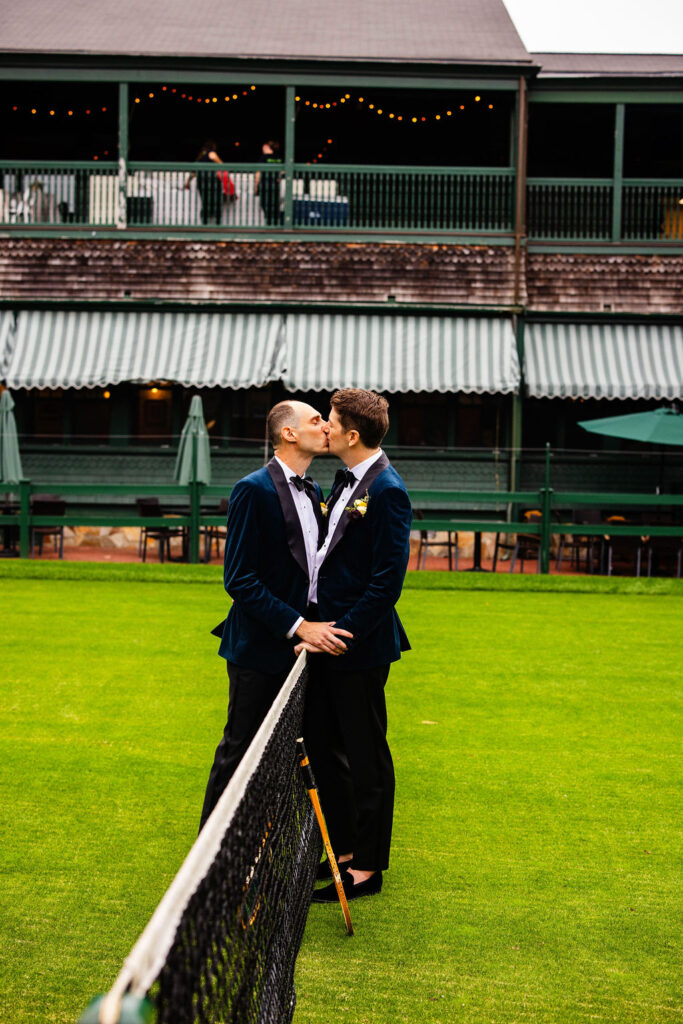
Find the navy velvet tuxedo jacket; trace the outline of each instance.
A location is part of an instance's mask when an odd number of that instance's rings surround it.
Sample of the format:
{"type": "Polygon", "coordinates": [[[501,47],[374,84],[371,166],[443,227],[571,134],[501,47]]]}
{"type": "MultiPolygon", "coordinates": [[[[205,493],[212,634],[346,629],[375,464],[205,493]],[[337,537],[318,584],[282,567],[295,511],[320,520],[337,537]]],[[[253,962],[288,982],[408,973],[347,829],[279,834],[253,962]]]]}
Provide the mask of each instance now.
{"type": "Polygon", "coordinates": [[[343,656],[315,655],[326,660],[325,668],[334,671],[355,671],[387,664],[399,659],[402,651],[411,648],[394,606],[400,595],[408,563],[412,510],[404,483],[384,453],[370,468],[351,494],[347,507],[367,493],[369,499],[365,516],[357,518],[344,511],[332,537],[318,576],[318,605],[321,621],[336,621],[336,625],[353,633],[354,640],[344,638],[349,650],[343,656]]]}
{"type": "MultiPolygon", "coordinates": [[[[267,466],[238,481],[229,500],[224,566],[224,586],[234,601],[227,619],[212,632],[221,637],[220,655],[236,665],[270,674],[287,670],[294,662],[294,639],[285,637],[299,616],[306,617],[309,583],[304,541],[290,486],[274,458],[267,466]]],[[[354,634],[354,640],[345,639],[349,650],[341,656],[313,655],[326,661],[326,669],[351,671],[383,665],[399,659],[401,651],[411,647],[394,607],[400,595],[408,561],[412,511],[404,483],[382,453],[353,491],[347,505],[369,494],[366,516],[355,518],[344,509],[333,535],[318,577],[318,607],[322,621],[333,621],[354,634]]]]}
{"type": "Polygon", "coordinates": [[[213,632],[222,637],[219,654],[231,663],[266,673],[277,673],[288,670],[295,661],[293,648],[298,639],[287,639],[286,635],[298,618],[306,615],[309,585],[308,570],[303,537],[290,486],[279,464],[273,459],[269,464],[239,481],[231,493],[228,510],[224,565],[224,586],[234,601],[228,616],[213,632]]]}

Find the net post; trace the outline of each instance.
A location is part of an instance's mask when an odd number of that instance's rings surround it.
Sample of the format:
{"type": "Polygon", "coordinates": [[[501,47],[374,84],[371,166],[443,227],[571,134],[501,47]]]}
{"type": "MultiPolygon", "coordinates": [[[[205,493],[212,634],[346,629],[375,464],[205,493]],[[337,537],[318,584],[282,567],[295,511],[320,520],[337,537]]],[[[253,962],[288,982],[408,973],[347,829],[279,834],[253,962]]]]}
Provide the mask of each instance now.
{"type": "Polygon", "coordinates": [[[325,847],[334,883],[345,920],[346,929],[349,936],[353,936],[354,932],[349,909],[338,866],[330,841],[320,802],[312,767],[305,746],[302,736],[297,741],[299,756],[299,763],[304,779],[316,816],[325,847]]]}
{"type": "Polygon", "coordinates": [[[130,994],[118,995],[114,996],[111,992],[106,995],[97,996],[90,1003],[79,1018],[78,1024],[153,1024],[155,1017],[154,1008],[149,1000],[145,998],[137,998],[130,994]]]}

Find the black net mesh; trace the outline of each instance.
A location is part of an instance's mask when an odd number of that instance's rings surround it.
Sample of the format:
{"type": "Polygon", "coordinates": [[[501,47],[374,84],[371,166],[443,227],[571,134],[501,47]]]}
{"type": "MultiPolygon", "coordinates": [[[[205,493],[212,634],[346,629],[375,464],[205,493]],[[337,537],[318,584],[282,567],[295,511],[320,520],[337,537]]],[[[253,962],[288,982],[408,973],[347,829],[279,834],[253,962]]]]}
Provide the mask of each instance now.
{"type": "Polygon", "coordinates": [[[304,930],[321,849],[320,833],[298,764],[296,738],[301,735],[306,676],[304,669],[265,747],[212,865],[189,901],[164,964],[149,995],[156,1005],[159,1024],[228,1024],[261,1024],[291,1021],[295,1008],[294,967],[304,930]]]}

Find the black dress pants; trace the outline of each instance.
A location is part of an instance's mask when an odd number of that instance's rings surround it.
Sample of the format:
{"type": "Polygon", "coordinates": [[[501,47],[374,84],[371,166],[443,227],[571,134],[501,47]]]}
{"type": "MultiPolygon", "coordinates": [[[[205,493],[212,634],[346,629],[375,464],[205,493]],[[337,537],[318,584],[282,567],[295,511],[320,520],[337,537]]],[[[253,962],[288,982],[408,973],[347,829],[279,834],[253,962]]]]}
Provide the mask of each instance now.
{"type": "Polygon", "coordinates": [[[277,674],[264,673],[227,663],[229,683],[229,698],[227,720],[223,736],[216,750],[206,790],[200,823],[201,830],[234,773],[239,763],[267,714],[289,673],[289,669],[277,674]]]}
{"type": "Polygon", "coordinates": [[[392,827],[395,782],[393,764],[386,736],[387,718],[384,688],[389,672],[389,665],[351,672],[328,670],[329,658],[312,654],[309,662],[311,669],[307,691],[305,718],[305,742],[317,783],[333,849],[337,855],[354,852],[354,868],[361,870],[384,870],[388,867],[392,827]]]}

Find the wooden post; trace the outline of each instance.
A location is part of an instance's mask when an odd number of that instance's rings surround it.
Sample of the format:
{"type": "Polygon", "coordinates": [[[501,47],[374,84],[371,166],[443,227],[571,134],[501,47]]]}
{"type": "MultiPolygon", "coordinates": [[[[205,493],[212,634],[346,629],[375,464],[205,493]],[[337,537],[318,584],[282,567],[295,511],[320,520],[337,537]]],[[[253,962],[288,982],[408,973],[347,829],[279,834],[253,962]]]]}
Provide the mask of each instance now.
{"type": "Polygon", "coordinates": [[[291,229],[293,225],[293,184],[295,148],[295,127],[296,107],[295,98],[296,90],[294,86],[287,86],[285,104],[285,185],[284,208],[284,229],[291,229]]]}
{"type": "Polygon", "coordinates": [[[552,490],[550,486],[550,445],[547,441],[545,455],[545,463],[544,486],[542,494],[542,514],[540,543],[541,551],[541,572],[547,575],[549,571],[551,524],[551,498],[552,490]]]}
{"type": "Polygon", "coordinates": [[[123,82],[119,84],[118,95],[118,165],[119,169],[118,184],[118,201],[116,219],[116,227],[121,230],[127,227],[127,171],[129,143],[129,106],[128,83],[123,82]]]}
{"type": "Polygon", "coordinates": [[[20,520],[19,524],[20,538],[20,558],[27,558],[29,554],[30,544],[30,491],[31,493],[30,481],[26,480],[21,480],[19,485],[20,497],[20,520]]]}
{"type": "Polygon", "coordinates": [[[200,504],[200,487],[197,478],[197,445],[198,441],[197,434],[192,434],[192,471],[190,483],[190,524],[189,547],[189,561],[195,565],[199,562],[200,504]]]}
{"type": "Polygon", "coordinates": [[[523,409],[524,374],[524,337],[525,321],[521,315],[516,315],[513,320],[520,371],[520,378],[519,391],[512,396],[511,440],[510,445],[509,490],[514,491],[518,489],[522,441],[523,409]]]}
{"type": "Polygon", "coordinates": [[[617,103],[615,109],[614,148],[613,171],[612,216],[612,241],[621,241],[622,229],[623,164],[624,144],[625,109],[625,103],[617,103]]]}
{"type": "Polygon", "coordinates": [[[522,242],[525,231],[526,209],[526,197],[527,133],[528,105],[526,79],[520,76],[517,98],[517,124],[515,194],[515,219],[514,226],[515,236],[514,259],[514,278],[513,299],[514,305],[520,305],[522,296],[522,242]]]}

